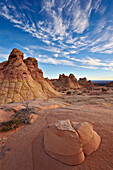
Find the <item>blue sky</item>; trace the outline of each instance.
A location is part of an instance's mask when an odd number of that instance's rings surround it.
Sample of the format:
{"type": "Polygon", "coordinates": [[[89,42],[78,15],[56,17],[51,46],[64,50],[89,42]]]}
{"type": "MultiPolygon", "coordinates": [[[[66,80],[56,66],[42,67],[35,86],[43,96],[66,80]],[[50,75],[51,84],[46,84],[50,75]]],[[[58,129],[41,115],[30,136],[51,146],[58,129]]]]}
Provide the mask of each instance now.
{"type": "Polygon", "coordinates": [[[77,78],[86,76],[88,79],[95,80],[113,80],[113,0],[47,0],[1,0],[0,3],[0,62],[6,60],[9,54],[13,48],[17,48],[25,53],[25,58],[31,56],[36,58],[39,62],[39,66],[43,71],[45,77],[54,78],[58,77],[59,74],[64,73],[68,75],[70,73],[74,73],[77,78]]]}

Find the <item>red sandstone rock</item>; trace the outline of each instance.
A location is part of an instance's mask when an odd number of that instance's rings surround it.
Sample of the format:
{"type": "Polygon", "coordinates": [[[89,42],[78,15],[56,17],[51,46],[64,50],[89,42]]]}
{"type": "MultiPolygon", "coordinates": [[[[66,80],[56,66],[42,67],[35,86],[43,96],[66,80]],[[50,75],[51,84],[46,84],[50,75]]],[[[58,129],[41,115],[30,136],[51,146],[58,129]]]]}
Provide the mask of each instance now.
{"type": "Polygon", "coordinates": [[[40,76],[42,78],[43,77],[43,73],[41,69],[38,68],[38,63],[36,59],[31,57],[28,57],[28,58],[24,60],[24,62],[27,66],[28,70],[30,71],[31,75],[33,78],[33,79],[37,80],[40,76]]]}
{"type": "Polygon", "coordinates": [[[57,89],[55,87],[48,78],[45,78],[45,80],[49,83],[52,88],[57,89]]]}
{"type": "Polygon", "coordinates": [[[58,123],[51,125],[48,126],[45,132],[44,139],[44,146],[45,150],[49,155],[58,160],[66,164],[73,165],[79,164],[83,162],[84,160],[84,154],[83,154],[81,145],[79,141],[79,137],[77,133],[73,128],[69,120],[59,121],[58,123]]]}
{"type": "Polygon", "coordinates": [[[113,87],[113,81],[112,81],[105,86],[107,87],[113,87]]]}
{"type": "Polygon", "coordinates": [[[93,152],[96,151],[99,146],[100,142],[100,137],[93,129],[93,123],[89,122],[85,122],[77,124],[73,122],[72,124],[74,128],[75,130],[76,128],[76,130],[79,135],[81,144],[82,144],[83,150],[85,154],[85,155],[89,155],[93,152]]]}
{"type": "Polygon", "coordinates": [[[23,61],[24,55],[20,50],[14,48],[11,53],[7,62],[0,63],[0,104],[5,104],[11,102],[16,102],[28,100],[31,100],[35,98],[45,98],[54,96],[58,94],[47,82],[43,77],[43,72],[38,67],[37,59],[29,57],[23,61]]]}
{"type": "Polygon", "coordinates": [[[59,88],[63,87],[64,88],[79,88],[80,86],[78,82],[77,81],[77,80],[73,74],[71,74],[68,76],[67,76],[64,74],[61,75],[60,73],[59,78],[60,79],[52,79],[51,82],[55,87],[59,88]]]}
{"type": "Polygon", "coordinates": [[[90,81],[92,80],[87,81],[86,77],[82,78],[81,77],[78,81],[78,83],[82,86],[87,88],[90,87],[95,87],[95,85],[90,81]]]}
{"type": "Polygon", "coordinates": [[[80,123],[78,122],[70,122],[70,120],[61,120],[63,121],[58,121],[57,123],[49,125],[46,130],[44,136],[44,147],[46,152],[52,157],[66,164],[71,165],[77,165],[83,162],[85,158],[84,154],[85,152],[85,155],[89,155],[93,152],[96,151],[99,146],[100,142],[100,137],[93,129],[93,124],[89,122],[80,123]]]}

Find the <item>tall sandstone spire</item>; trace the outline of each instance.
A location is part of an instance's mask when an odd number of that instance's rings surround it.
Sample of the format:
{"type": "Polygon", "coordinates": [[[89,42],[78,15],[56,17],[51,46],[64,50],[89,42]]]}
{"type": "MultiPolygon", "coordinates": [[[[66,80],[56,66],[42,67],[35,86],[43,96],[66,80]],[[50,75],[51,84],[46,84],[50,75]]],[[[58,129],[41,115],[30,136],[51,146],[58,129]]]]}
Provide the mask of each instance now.
{"type": "Polygon", "coordinates": [[[47,82],[43,77],[43,73],[41,69],[38,68],[38,63],[36,59],[31,57],[28,58],[24,60],[24,54],[19,50],[15,48],[14,48],[10,54],[8,59],[9,60],[1,63],[0,64],[0,104],[4,104],[12,102],[17,102],[35,99],[36,98],[40,98],[44,99],[45,98],[52,97],[58,94],[47,82]]]}

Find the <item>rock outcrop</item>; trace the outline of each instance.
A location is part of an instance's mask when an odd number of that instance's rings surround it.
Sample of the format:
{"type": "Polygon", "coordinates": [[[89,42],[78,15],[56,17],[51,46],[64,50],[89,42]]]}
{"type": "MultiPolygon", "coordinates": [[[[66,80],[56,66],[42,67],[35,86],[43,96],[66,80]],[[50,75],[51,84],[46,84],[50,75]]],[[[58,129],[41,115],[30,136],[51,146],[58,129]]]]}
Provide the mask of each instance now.
{"type": "Polygon", "coordinates": [[[43,71],[38,68],[38,64],[36,59],[30,57],[24,60],[24,54],[19,50],[18,49],[14,48],[9,56],[8,61],[7,61],[0,63],[0,104],[4,104],[12,102],[16,102],[30,100],[37,98],[45,98],[54,96],[58,94],[47,82],[43,77],[43,71]]]}
{"type": "Polygon", "coordinates": [[[73,74],[71,74],[68,76],[67,76],[64,74],[61,75],[60,73],[59,78],[60,79],[51,79],[51,83],[57,88],[63,88],[61,87],[66,88],[79,88],[80,86],[78,82],[77,81],[77,80],[73,74]]]}
{"type": "Polygon", "coordinates": [[[82,78],[81,77],[78,81],[78,83],[82,86],[86,88],[92,87],[96,87],[95,86],[91,81],[90,79],[88,82],[86,77],[82,78]]]}
{"type": "Polygon", "coordinates": [[[60,161],[66,164],[71,165],[77,165],[81,163],[85,160],[85,156],[89,155],[93,152],[96,151],[99,146],[100,142],[100,137],[93,129],[93,124],[90,122],[82,122],[84,123],[76,122],[72,122],[69,120],[61,120],[54,124],[51,124],[46,128],[44,136],[44,146],[45,150],[49,155],[55,159],[60,161]]]}
{"type": "Polygon", "coordinates": [[[105,86],[107,87],[113,87],[113,81],[112,81],[105,86]]]}
{"type": "Polygon", "coordinates": [[[55,87],[48,78],[45,78],[45,79],[50,85],[53,89],[57,89],[55,87]]]}

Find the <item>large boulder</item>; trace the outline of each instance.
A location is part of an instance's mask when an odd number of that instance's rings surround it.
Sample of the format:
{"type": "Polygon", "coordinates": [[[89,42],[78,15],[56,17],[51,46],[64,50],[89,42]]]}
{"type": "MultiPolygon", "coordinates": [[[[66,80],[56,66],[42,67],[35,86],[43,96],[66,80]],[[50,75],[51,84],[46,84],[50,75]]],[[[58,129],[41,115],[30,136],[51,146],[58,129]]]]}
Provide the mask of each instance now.
{"type": "Polygon", "coordinates": [[[93,152],[99,147],[100,141],[100,137],[93,129],[93,124],[89,122],[79,123],[81,122],[72,122],[69,120],[61,120],[54,124],[51,124],[46,128],[44,136],[44,148],[47,153],[53,158],[62,162],[69,165],[77,165],[81,163],[85,160],[85,155],[89,155],[93,152]]]}
{"type": "Polygon", "coordinates": [[[86,122],[80,123],[72,122],[72,125],[73,127],[77,132],[79,136],[81,144],[82,144],[83,152],[86,154],[84,155],[89,155],[93,152],[96,151],[99,146],[100,142],[100,137],[93,129],[93,123],[91,122],[86,122]]]}
{"type": "Polygon", "coordinates": [[[47,82],[43,77],[43,73],[38,67],[38,63],[36,59],[30,57],[24,60],[23,61],[24,55],[19,49],[14,48],[9,56],[8,61],[1,63],[0,64],[0,104],[6,104],[12,102],[17,102],[35,99],[36,98],[40,98],[45,99],[45,98],[54,96],[58,94],[47,82]]]}

